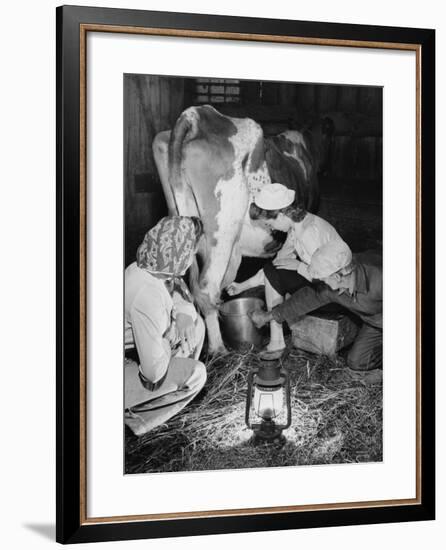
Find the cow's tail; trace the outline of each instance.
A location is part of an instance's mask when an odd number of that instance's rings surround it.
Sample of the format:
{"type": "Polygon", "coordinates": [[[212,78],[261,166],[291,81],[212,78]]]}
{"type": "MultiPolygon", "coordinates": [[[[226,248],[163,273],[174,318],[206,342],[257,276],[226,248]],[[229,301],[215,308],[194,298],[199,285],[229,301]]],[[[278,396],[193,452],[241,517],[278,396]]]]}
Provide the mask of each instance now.
{"type": "Polygon", "coordinates": [[[170,138],[168,155],[169,175],[169,184],[175,200],[178,214],[184,214],[179,211],[178,205],[176,199],[176,194],[181,193],[185,194],[188,191],[184,188],[186,184],[182,175],[183,146],[185,142],[193,138],[196,133],[197,128],[198,116],[196,109],[192,107],[184,111],[178,119],[172,132],[170,138]]]}
{"type": "MultiPolygon", "coordinates": [[[[184,144],[193,139],[198,133],[199,114],[195,108],[193,107],[185,110],[178,119],[171,133],[169,145],[169,185],[175,200],[178,215],[195,215],[200,217],[199,209],[192,188],[183,177],[182,166],[184,144]],[[185,196],[189,195],[195,205],[196,212],[182,212],[179,210],[176,194],[185,196]]],[[[200,272],[197,257],[196,255],[188,271],[189,284],[195,303],[202,313],[206,313],[212,307],[208,296],[200,289],[200,272]]],[[[188,211],[192,203],[190,200],[188,211]]]]}

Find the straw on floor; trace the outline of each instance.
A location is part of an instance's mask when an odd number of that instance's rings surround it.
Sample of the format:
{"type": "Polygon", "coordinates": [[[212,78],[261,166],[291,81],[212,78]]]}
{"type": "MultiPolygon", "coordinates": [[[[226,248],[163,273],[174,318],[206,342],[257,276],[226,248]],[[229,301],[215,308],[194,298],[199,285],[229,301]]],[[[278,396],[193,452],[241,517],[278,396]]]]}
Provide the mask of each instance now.
{"type": "Polygon", "coordinates": [[[382,461],[382,382],[368,384],[350,377],[342,358],[334,360],[291,349],[283,359],[283,365],[290,372],[291,384],[292,424],[285,432],[286,442],[283,446],[253,446],[251,439],[252,433],[244,423],[248,371],[259,362],[256,352],[248,350],[214,358],[207,362],[208,380],[200,395],[179,414],[149,433],[139,438],[126,431],[125,473],[188,471],[230,469],[257,467],[382,461]]]}

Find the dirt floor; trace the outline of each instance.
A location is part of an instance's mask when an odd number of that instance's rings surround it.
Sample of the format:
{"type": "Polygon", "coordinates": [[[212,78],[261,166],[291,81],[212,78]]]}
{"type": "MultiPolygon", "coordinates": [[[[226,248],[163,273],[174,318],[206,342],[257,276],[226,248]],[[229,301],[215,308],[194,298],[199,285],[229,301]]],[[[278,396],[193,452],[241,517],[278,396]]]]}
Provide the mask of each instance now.
{"type": "Polygon", "coordinates": [[[226,356],[214,358],[207,363],[208,380],[200,395],[179,414],[168,422],[139,439],[126,430],[126,473],[189,471],[340,463],[375,462],[382,460],[382,382],[378,379],[354,379],[347,370],[342,356],[334,360],[290,348],[282,360],[283,367],[289,371],[291,383],[292,425],[284,432],[287,441],[283,446],[272,445],[254,446],[251,431],[246,427],[244,418],[247,389],[247,376],[250,369],[259,363],[257,355],[254,351],[233,352],[226,356]]]}

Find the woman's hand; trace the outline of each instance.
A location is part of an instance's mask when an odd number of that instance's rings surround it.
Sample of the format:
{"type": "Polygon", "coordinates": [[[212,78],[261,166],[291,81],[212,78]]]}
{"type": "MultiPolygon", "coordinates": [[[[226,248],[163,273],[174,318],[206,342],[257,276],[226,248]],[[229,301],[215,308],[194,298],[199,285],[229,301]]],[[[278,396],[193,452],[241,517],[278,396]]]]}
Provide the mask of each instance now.
{"type": "Polygon", "coordinates": [[[270,311],[256,310],[250,313],[250,317],[252,321],[257,328],[260,328],[272,320],[272,314],[270,311]]]}
{"type": "Polygon", "coordinates": [[[295,258],[285,257],[276,257],[272,262],[274,266],[278,269],[290,270],[297,271],[298,267],[301,262],[295,258]]]}
{"type": "Polygon", "coordinates": [[[167,341],[170,347],[173,347],[176,343],[178,339],[177,333],[177,329],[174,321],[165,332],[163,335],[164,340],[167,341]]]}
{"type": "Polygon", "coordinates": [[[186,356],[190,355],[196,347],[196,343],[195,324],[193,319],[190,315],[183,313],[178,312],[176,316],[176,322],[177,336],[180,340],[181,347],[183,352],[186,356]]]}
{"type": "Polygon", "coordinates": [[[226,287],[226,291],[230,297],[238,294],[243,291],[243,289],[240,283],[232,282],[234,283],[232,283],[226,287]]]}

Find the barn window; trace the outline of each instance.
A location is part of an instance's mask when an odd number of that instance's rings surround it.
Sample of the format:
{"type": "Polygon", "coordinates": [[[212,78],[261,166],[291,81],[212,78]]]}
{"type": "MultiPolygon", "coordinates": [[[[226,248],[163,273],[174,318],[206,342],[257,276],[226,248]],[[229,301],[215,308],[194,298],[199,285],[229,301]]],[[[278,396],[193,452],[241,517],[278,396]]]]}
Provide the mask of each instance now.
{"type": "Polygon", "coordinates": [[[194,94],[195,104],[220,104],[224,103],[229,104],[240,104],[240,81],[235,79],[225,79],[197,78],[195,81],[195,85],[194,94]]]}

